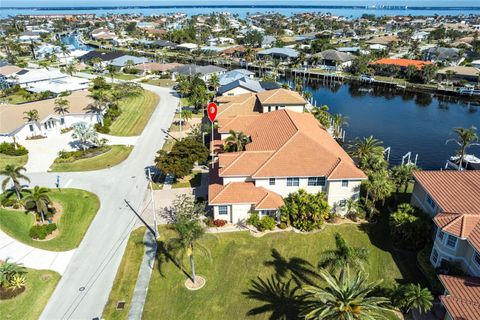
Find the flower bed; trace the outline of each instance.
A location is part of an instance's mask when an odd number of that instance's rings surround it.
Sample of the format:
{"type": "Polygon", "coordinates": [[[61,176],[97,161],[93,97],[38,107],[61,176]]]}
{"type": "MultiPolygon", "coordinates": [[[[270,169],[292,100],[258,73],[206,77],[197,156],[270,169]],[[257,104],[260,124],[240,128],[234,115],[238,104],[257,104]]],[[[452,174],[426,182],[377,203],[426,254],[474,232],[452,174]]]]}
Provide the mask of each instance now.
{"type": "Polygon", "coordinates": [[[73,151],[60,151],[56,160],[55,159],[55,163],[68,163],[73,162],[77,160],[86,159],[94,157],[110,151],[112,147],[110,146],[100,146],[102,147],[97,147],[88,149],[84,151],[83,150],[73,151]]]}

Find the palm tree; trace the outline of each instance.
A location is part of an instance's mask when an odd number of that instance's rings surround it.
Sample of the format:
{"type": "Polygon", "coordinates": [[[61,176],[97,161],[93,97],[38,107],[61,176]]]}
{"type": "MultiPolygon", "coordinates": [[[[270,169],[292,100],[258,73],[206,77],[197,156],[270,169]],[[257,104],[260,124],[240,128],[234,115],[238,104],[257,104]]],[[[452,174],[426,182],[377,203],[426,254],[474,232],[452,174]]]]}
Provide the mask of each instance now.
{"type": "Polygon", "coordinates": [[[61,115],[64,123],[65,125],[64,117],[66,113],[69,113],[69,100],[68,100],[64,98],[57,98],[54,102],[55,106],[54,108],[54,112],[61,115]]]}
{"type": "Polygon", "coordinates": [[[177,234],[177,237],[169,240],[167,244],[167,248],[175,253],[178,264],[182,266],[183,258],[186,254],[189,258],[191,270],[191,279],[194,284],[196,283],[196,276],[194,260],[194,248],[198,247],[204,251],[208,251],[197,242],[204,235],[205,231],[204,227],[200,224],[198,220],[189,218],[181,214],[173,225],[173,227],[177,234]]]}
{"type": "Polygon", "coordinates": [[[459,165],[459,170],[462,170],[463,161],[465,154],[466,149],[474,145],[479,145],[479,138],[476,127],[472,126],[473,127],[467,128],[458,127],[453,129],[454,133],[457,134],[457,139],[449,139],[445,142],[447,143],[451,141],[455,142],[460,148],[457,150],[457,154],[460,158],[459,165]]]}
{"type": "Polygon", "coordinates": [[[183,78],[178,79],[178,92],[182,95],[180,96],[185,97],[189,95],[191,91],[191,84],[188,80],[188,79],[181,77],[183,78]]]}
{"type": "Polygon", "coordinates": [[[357,273],[352,276],[347,272],[341,274],[336,278],[323,269],[320,273],[321,278],[325,281],[326,285],[321,287],[315,286],[304,286],[306,305],[303,315],[306,319],[345,320],[355,319],[356,320],[387,319],[383,312],[392,309],[388,298],[376,296],[372,293],[382,281],[372,282],[368,282],[368,275],[362,272],[357,273]]]}
{"type": "Polygon", "coordinates": [[[67,46],[63,43],[60,44],[60,49],[64,56],[65,64],[65,65],[69,64],[67,62],[67,54],[71,53],[70,52],[70,51],[67,46]]]}
{"type": "Polygon", "coordinates": [[[114,77],[117,72],[117,71],[116,67],[110,64],[110,65],[107,66],[106,69],[108,72],[111,78],[111,82],[113,83],[114,81],[114,77]]]}
{"type": "Polygon", "coordinates": [[[361,267],[363,264],[368,262],[369,253],[367,248],[355,248],[349,245],[345,240],[339,233],[335,233],[335,237],[336,249],[330,250],[325,251],[322,255],[320,262],[318,263],[318,267],[323,269],[326,268],[332,272],[339,271],[343,272],[345,267],[361,267]]]}
{"type": "Polygon", "coordinates": [[[213,91],[217,92],[216,91],[220,84],[220,82],[219,78],[217,74],[213,74],[209,79],[208,82],[211,87],[213,87],[213,91]]]}
{"type": "Polygon", "coordinates": [[[404,164],[402,165],[398,165],[392,168],[391,171],[391,176],[396,187],[396,192],[398,195],[399,189],[403,186],[404,188],[404,192],[406,192],[408,187],[408,183],[411,181],[413,174],[414,171],[418,170],[417,166],[413,164],[404,164]]]}
{"type": "Polygon", "coordinates": [[[416,284],[410,283],[404,289],[402,306],[407,309],[407,314],[412,308],[417,310],[421,313],[428,312],[432,307],[433,296],[430,291],[426,288],[421,288],[420,284],[416,284]]]}
{"type": "Polygon", "coordinates": [[[65,72],[71,76],[76,72],[76,70],[73,64],[67,64],[65,68],[65,72]]]}
{"type": "Polygon", "coordinates": [[[354,143],[349,146],[350,151],[350,155],[356,159],[360,163],[364,162],[362,160],[370,156],[374,156],[383,157],[384,149],[382,145],[382,142],[370,135],[369,137],[361,139],[357,137],[354,141],[354,143]]]}
{"type": "Polygon", "coordinates": [[[28,122],[37,122],[39,119],[39,114],[37,109],[31,109],[31,110],[23,112],[25,115],[24,119],[28,122]]]}
{"type": "Polygon", "coordinates": [[[181,118],[187,122],[192,119],[193,114],[191,110],[186,109],[182,109],[181,114],[181,118]]]}
{"type": "Polygon", "coordinates": [[[329,108],[326,104],[320,107],[315,107],[311,110],[312,114],[320,123],[326,130],[330,128],[331,120],[331,114],[328,112],[329,108]]]}
{"type": "Polygon", "coordinates": [[[381,169],[370,173],[368,176],[368,180],[364,181],[364,184],[367,190],[366,199],[370,195],[371,199],[370,216],[376,208],[374,206],[377,201],[382,200],[384,205],[385,199],[393,192],[395,187],[388,173],[385,169],[381,169]]]}
{"type": "Polygon", "coordinates": [[[24,201],[26,208],[33,209],[35,213],[40,214],[42,223],[45,223],[45,216],[48,212],[48,207],[52,202],[48,195],[50,189],[42,187],[35,186],[33,190],[25,197],[24,201]]]}
{"type": "Polygon", "coordinates": [[[256,52],[253,48],[249,47],[247,47],[244,52],[244,58],[247,63],[246,64],[246,68],[248,71],[248,63],[254,61],[256,56],[256,52]]]}
{"type": "Polygon", "coordinates": [[[234,151],[239,152],[244,150],[245,145],[249,142],[249,138],[242,132],[237,132],[233,130],[229,131],[230,136],[225,139],[225,143],[227,147],[227,149],[230,149],[230,147],[234,147],[234,151]]]}
{"type": "Polygon", "coordinates": [[[6,165],[4,169],[0,171],[0,176],[6,176],[6,177],[2,182],[2,191],[5,191],[7,185],[10,181],[11,180],[18,199],[21,199],[22,184],[18,181],[22,179],[28,182],[30,182],[29,178],[22,173],[26,171],[25,167],[21,166],[16,167],[13,165],[6,165]]]}

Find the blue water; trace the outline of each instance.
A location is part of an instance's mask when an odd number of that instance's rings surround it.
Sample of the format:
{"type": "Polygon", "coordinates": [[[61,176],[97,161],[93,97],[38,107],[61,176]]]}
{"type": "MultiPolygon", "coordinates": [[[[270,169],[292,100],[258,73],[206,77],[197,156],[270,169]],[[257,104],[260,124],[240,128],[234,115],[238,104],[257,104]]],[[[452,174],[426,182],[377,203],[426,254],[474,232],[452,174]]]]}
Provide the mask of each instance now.
{"type": "Polygon", "coordinates": [[[65,0],[28,0],[24,1],[2,0],[0,4],[0,17],[6,17],[21,14],[48,14],[71,13],[94,13],[98,15],[104,15],[110,13],[139,13],[145,15],[155,15],[174,12],[182,12],[190,15],[226,11],[237,14],[241,17],[245,17],[248,12],[268,12],[273,11],[288,15],[304,12],[315,12],[330,13],[347,17],[358,17],[365,13],[374,14],[379,16],[386,15],[431,15],[438,14],[443,15],[480,14],[480,5],[478,1],[456,1],[453,6],[452,1],[438,0],[415,1],[411,0],[397,1],[399,0],[375,1],[370,0],[362,1],[355,0],[325,1],[300,1],[296,0],[288,1],[214,1],[176,1],[172,3],[161,1],[105,0],[100,2],[92,0],[82,0],[73,2],[65,0]],[[377,8],[365,8],[374,4],[377,8]]]}
{"type": "Polygon", "coordinates": [[[61,40],[64,44],[71,46],[75,49],[90,51],[96,49],[92,46],[83,44],[79,42],[77,37],[76,34],[73,33],[62,37],[61,40]]]}
{"type": "MultiPolygon", "coordinates": [[[[346,140],[350,141],[356,137],[364,137],[372,135],[383,142],[385,147],[391,146],[391,164],[399,164],[403,155],[410,151],[414,154],[418,154],[418,165],[424,169],[438,169],[443,168],[447,159],[454,154],[458,146],[453,143],[445,144],[446,140],[455,137],[452,133],[453,127],[469,127],[473,125],[480,129],[480,103],[460,102],[452,97],[448,98],[436,97],[428,93],[397,93],[381,88],[374,89],[370,92],[360,91],[358,85],[351,85],[347,84],[334,86],[317,83],[305,89],[311,92],[318,105],[328,105],[332,114],[339,113],[347,116],[349,124],[346,128],[346,140]]],[[[473,146],[468,151],[480,157],[480,146],[473,146]]]]}

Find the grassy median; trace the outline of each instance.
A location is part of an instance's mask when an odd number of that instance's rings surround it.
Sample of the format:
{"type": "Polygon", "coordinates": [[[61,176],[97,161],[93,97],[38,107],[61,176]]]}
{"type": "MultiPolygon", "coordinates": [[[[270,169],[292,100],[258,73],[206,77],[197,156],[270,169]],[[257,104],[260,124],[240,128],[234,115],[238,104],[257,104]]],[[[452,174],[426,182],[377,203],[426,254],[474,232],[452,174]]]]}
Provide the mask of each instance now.
{"type": "Polygon", "coordinates": [[[2,170],[5,166],[9,165],[13,165],[17,167],[19,166],[23,166],[27,163],[28,159],[28,155],[18,156],[12,156],[1,154],[0,155],[0,167],[2,170]]]}

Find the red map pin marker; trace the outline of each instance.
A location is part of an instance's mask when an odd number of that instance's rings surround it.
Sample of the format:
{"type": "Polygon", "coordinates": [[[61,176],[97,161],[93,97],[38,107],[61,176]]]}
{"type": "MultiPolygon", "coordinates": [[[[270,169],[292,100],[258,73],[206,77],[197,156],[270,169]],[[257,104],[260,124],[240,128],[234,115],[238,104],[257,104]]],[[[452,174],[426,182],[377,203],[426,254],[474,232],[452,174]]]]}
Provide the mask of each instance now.
{"type": "Polygon", "coordinates": [[[211,122],[213,123],[215,121],[217,114],[218,109],[217,105],[213,102],[212,102],[208,104],[208,108],[207,110],[208,116],[211,122]]]}

